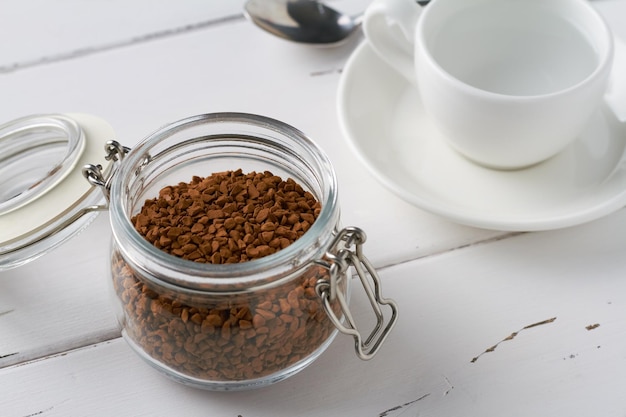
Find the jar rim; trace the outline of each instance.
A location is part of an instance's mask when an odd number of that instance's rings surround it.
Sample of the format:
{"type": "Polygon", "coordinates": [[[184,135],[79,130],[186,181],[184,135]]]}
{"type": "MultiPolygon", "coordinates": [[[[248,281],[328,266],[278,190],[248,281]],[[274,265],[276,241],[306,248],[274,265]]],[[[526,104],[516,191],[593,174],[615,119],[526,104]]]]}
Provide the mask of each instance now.
{"type": "MultiPolygon", "coordinates": [[[[337,179],[330,160],[317,144],[301,131],[281,121],[264,116],[246,113],[224,112],[195,115],[166,125],[149,135],[126,155],[111,183],[110,216],[114,238],[118,243],[122,237],[126,245],[120,249],[125,256],[133,260],[140,254],[147,255],[164,273],[157,277],[148,273],[153,278],[174,286],[196,290],[231,290],[235,287],[244,288],[267,284],[272,285],[291,272],[321,257],[320,250],[326,250],[327,243],[331,241],[339,218],[337,179]],[[265,257],[235,264],[221,264],[199,263],[173,256],[154,246],[136,231],[131,222],[131,214],[126,211],[124,203],[124,192],[128,184],[137,174],[138,168],[145,164],[152,149],[177,132],[203,124],[223,124],[228,123],[256,127],[281,136],[299,147],[306,155],[299,155],[317,175],[322,195],[316,196],[321,204],[320,214],[309,230],[289,246],[265,257]]],[[[138,267],[142,262],[133,262],[138,267]]]]}

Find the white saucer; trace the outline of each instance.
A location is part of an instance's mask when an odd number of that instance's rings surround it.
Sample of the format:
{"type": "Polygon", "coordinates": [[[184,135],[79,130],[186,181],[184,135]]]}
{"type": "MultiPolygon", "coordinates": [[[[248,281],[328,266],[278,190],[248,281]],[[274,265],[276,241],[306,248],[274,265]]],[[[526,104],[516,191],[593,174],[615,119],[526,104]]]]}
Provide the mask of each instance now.
{"type": "Polygon", "coordinates": [[[341,127],[352,148],[366,166],[379,181],[402,198],[414,205],[462,224],[484,228],[517,231],[531,231],[561,228],[586,222],[611,213],[626,204],[626,125],[619,122],[606,104],[599,109],[578,141],[558,155],[538,165],[518,171],[500,171],[484,168],[469,161],[449,147],[424,112],[417,91],[373,52],[366,41],[358,47],[349,60],[342,74],[338,94],[338,110],[341,127]]]}

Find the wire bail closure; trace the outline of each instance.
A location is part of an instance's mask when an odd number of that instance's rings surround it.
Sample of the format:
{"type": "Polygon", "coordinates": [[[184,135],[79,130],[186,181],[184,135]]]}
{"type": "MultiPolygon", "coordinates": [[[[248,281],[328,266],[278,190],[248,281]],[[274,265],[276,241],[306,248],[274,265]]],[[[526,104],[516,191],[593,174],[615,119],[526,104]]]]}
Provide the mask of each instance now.
{"type": "Polygon", "coordinates": [[[330,250],[326,253],[324,261],[317,262],[329,271],[330,279],[322,279],[318,281],[315,288],[318,295],[322,300],[325,311],[333,323],[340,332],[353,337],[355,342],[355,350],[358,357],[363,360],[370,360],[375,356],[397,321],[398,316],[397,305],[394,300],[383,298],[382,294],[380,278],[372,265],[362,252],[362,246],[366,239],[365,232],[355,227],[349,227],[341,230],[335,238],[330,250]],[[376,317],[376,326],[365,339],[359,329],[349,309],[348,303],[343,292],[339,290],[338,283],[339,279],[348,279],[348,272],[350,267],[354,267],[363,287],[376,317]],[[331,306],[331,301],[338,301],[345,320],[345,324],[337,316],[331,306]],[[381,308],[384,304],[391,309],[391,316],[385,326],[385,318],[381,308]]]}

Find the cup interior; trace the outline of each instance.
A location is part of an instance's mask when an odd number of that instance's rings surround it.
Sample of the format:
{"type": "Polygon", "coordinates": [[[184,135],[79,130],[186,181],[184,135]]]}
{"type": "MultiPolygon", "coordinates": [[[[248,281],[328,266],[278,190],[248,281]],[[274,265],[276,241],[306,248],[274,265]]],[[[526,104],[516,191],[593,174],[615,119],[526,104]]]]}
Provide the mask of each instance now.
{"type": "Polygon", "coordinates": [[[611,42],[610,33],[601,17],[582,1],[558,0],[469,0],[462,2],[444,1],[434,2],[426,8],[419,29],[427,52],[441,70],[465,84],[490,93],[517,96],[533,96],[551,94],[574,87],[592,76],[608,58],[611,42]]]}

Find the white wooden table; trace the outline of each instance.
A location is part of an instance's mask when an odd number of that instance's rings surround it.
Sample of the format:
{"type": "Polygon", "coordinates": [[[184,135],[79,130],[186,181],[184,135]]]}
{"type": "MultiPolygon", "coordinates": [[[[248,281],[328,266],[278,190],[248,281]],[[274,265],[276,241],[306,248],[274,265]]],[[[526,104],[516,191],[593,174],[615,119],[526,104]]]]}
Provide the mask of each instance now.
{"type": "MultiPolygon", "coordinates": [[[[88,229],[62,247],[25,266],[0,273],[0,417],[51,416],[391,416],[626,416],[626,210],[622,210],[587,224],[550,232],[512,233],[463,227],[407,204],[381,186],[354,157],[340,131],[336,108],[337,87],[345,61],[362,39],[360,35],[336,48],[311,48],[267,36],[242,17],[243,0],[132,1],[5,0],[0,3],[0,121],[36,113],[77,112],[96,114],[112,123],[121,142],[130,147],[162,125],[198,113],[233,111],[256,113],[280,119],[306,132],[328,153],[338,174],[343,224],[361,226],[369,236],[364,250],[383,278],[385,294],[399,302],[400,322],[377,357],[368,363],[355,357],[351,340],[341,335],[313,365],[286,381],[261,390],[233,393],[216,393],[189,388],[166,379],[144,364],[120,337],[106,289],[110,232],[106,213],[100,216],[88,229]]],[[[626,41],[626,0],[594,0],[594,6],[605,15],[618,37],[626,41]]],[[[333,6],[355,13],[367,7],[368,0],[335,0],[333,6]]],[[[351,305],[357,316],[366,314],[366,300],[354,296],[351,305]]]]}

